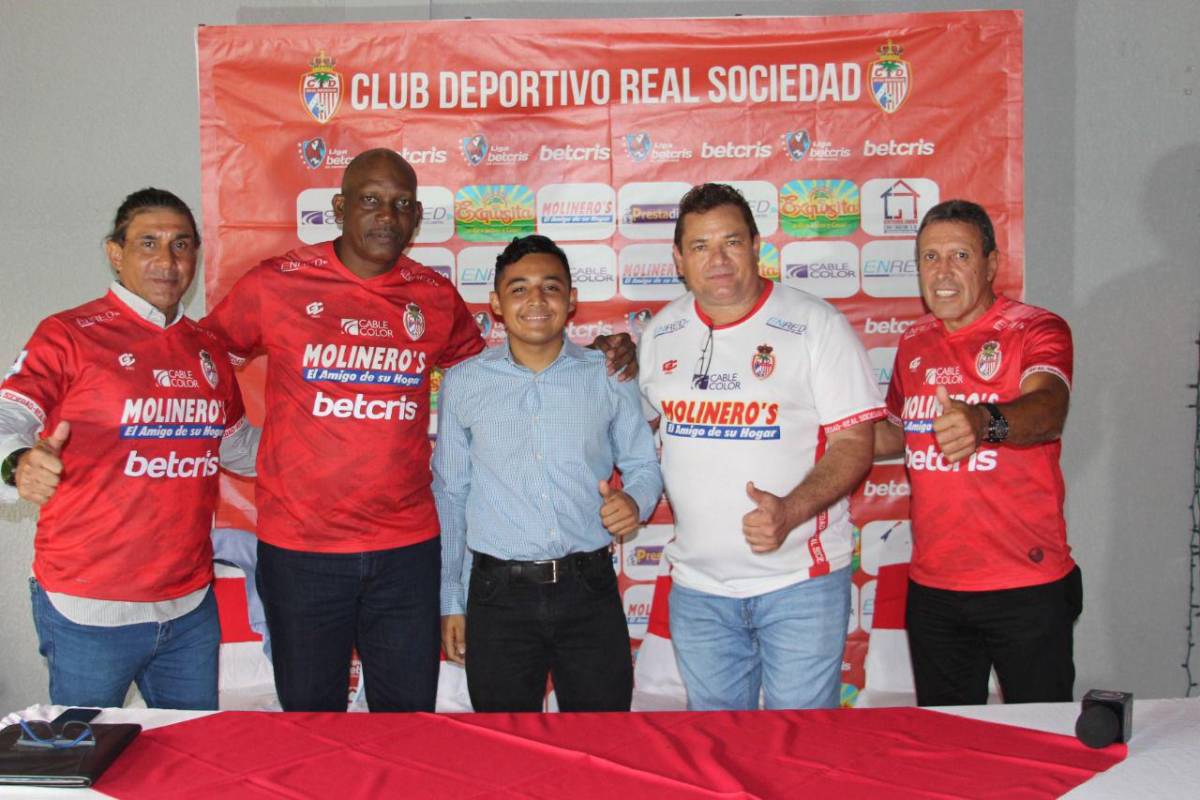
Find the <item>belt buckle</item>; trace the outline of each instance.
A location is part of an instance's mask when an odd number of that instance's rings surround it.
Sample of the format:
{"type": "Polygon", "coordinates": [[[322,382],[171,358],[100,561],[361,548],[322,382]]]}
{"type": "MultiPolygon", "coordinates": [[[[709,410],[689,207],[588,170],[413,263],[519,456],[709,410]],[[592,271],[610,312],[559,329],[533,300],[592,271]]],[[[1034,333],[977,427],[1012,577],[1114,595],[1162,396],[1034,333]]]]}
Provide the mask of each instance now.
{"type": "Polygon", "coordinates": [[[539,581],[544,584],[546,583],[555,584],[559,581],[559,559],[552,559],[548,560],[536,560],[531,563],[538,565],[550,564],[552,567],[550,581],[539,581]]]}

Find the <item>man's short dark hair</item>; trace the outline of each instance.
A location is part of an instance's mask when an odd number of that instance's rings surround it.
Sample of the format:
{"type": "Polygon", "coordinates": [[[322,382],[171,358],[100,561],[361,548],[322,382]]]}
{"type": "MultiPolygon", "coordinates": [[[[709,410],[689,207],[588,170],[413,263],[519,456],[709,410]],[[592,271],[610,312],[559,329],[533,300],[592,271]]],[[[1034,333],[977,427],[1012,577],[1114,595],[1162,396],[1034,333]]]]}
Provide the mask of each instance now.
{"type": "Polygon", "coordinates": [[[986,257],[996,250],[996,245],[994,229],[989,216],[983,207],[971,201],[959,199],[953,199],[939,203],[929,210],[921,222],[917,234],[918,238],[927,225],[937,222],[959,222],[975,226],[979,232],[982,243],[982,255],[986,257]]]}
{"type": "Polygon", "coordinates": [[[568,289],[571,284],[571,274],[568,259],[564,251],[552,240],[548,237],[536,234],[532,234],[524,237],[515,237],[497,257],[495,266],[494,289],[498,292],[500,288],[502,272],[507,266],[533,254],[548,254],[554,256],[562,263],[567,279],[568,289]]]}
{"type": "Polygon", "coordinates": [[[739,190],[726,184],[712,183],[705,183],[693,187],[681,198],[674,231],[674,242],[677,249],[682,247],[683,226],[685,215],[690,214],[702,214],[722,206],[734,206],[740,211],[747,225],[751,238],[758,237],[759,233],[755,219],[748,203],[739,190]]]}
{"type": "Polygon", "coordinates": [[[125,233],[132,219],[140,213],[160,208],[174,211],[187,218],[192,228],[196,247],[200,246],[200,234],[191,211],[187,204],[172,192],[152,187],[148,187],[134,192],[126,197],[116,212],[113,227],[106,238],[119,245],[124,245],[125,233]]]}

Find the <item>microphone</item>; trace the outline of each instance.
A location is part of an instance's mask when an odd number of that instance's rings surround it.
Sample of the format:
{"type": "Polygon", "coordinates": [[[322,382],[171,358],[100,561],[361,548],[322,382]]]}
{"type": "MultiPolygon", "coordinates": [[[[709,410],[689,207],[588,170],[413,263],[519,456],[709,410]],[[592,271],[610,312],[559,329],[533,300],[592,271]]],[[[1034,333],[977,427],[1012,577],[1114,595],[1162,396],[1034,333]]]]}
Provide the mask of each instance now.
{"type": "Polygon", "coordinates": [[[1108,690],[1091,689],[1085,694],[1081,702],[1082,710],[1076,722],[1075,730],[1077,738],[1086,745],[1093,748],[1102,748],[1116,742],[1128,742],[1132,734],[1132,722],[1133,694],[1108,690]]]}

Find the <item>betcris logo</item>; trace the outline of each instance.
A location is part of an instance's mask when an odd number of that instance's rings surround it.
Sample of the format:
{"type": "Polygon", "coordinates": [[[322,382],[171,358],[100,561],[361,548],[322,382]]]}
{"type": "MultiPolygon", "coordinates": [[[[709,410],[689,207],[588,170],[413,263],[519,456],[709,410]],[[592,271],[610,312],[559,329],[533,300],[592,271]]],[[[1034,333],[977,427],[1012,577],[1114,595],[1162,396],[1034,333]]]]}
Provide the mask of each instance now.
{"type": "Polygon", "coordinates": [[[723,180],[719,181],[732,186],[742,194],[750,208],[760,235],[765,238],[775,233],[779,225],[779,194],[774,184],[766,181],[723,180]]]}
{"type": "Polygon", "coordinates": [[[152,457],[140,455],[136,450],[130,450],[124,468],[124,474],[129,477],[137,478],[166,479],[208,477],[217,476],[219,469],[219,457],[210,450],[206,451],[205,455],[195,457],[181,456],[175,451],[171,451],[165,456],[152,457]]]}
{"type": "Polygon", "coordinates": [[[701,146],[700,159],[736,159],[741,160],[770,158],[774,151],[772,145],[759,141],[752,143],[743,143],[730,141],[711,143],[704,141],[701,146]]]}
{"type": "Polygon", "coordinates": [[[640,243],[625,246],[619,253],[620,294],[627,299],[642,301],[669,301],[683,294],[686,290],[678,275],[672,256],[672,246],[668,243],[640,243]]]}
{"type": "Polygon", "coordinates": [[[508,241],[515,237],[522,237],[535,232],[535,198],[531,189],[525,185],[489,184],[462,187],[455,195],[454,207],[456,231],[460,239],[471,242],[508,241]]]}
{"type": "Polygon", "coordinates": [[[637,240],[642,239],[672,240],[680,198],[691,188],[690,184],[682,182],[632,182],[622,186],[618,194],[618,215],[620,234],[627,238],[637,240]]]}
{"type": "Polygon", "coordinates": [[[340,189],[336,187],[328,188],[313,188],[302,190],[296,200],[297,237],[305,244],[315,244],[332,240],[338,236],[340,232],[332,206],[333,197],[339,193],[340,189]]]}
{"type": "Polygon", "coordinates": [[[452,238],[455,232],[454,207],[454,196],[450,189],[443,186],[432,185],[430,186],[419,186],[417,192],[418,200],[422,206],[422,216],[418,230],[413,241],[417,244],[425,244],[445,242],[452,238]]]}
{"type": "Polygon", "coordinates": [[[871,335],[885,335],[889,336],[902,334],[912,324],[912,320],[904,320],[893,317],[885,319],[876,319],[868,316],[864,324],[864,334],[871,335]]]}
{"type": "Polygon", "coordinates": [[[571,162],[608,161],[611,157],[611,148],[601,144],[595,144],[588,146],[568,146],[554,147],[542,144],[538,152],[538,160],[556,162],[571,162]]]}
{"type": "Polygon", "coordinates": [[[825,242],[793,242],[784,246],[781,256],[781,279],[784,284],[824,298],[848,298],[859,292],[859,250],[853,243],[841,241],[825,242]]]}
{"type": "Polygon", "coordinates": [[[579,302],[602,302],[615,298],[617,287],[617,265],[615,252],[608,245],[592,244],[562,245],[571,267],[571,286],[577,290],[579,302]]]}
{"type": "Polygon", "coordinates": [[[484,304],[489,302],[489,296],[494,286],[495,260],[504,248],[500,246],[477,246],[464,248],[458,255],[458,266],[456,283],[462,299],[467,303],[484,304]]]}
{"type": "Polygon", "coordinates": [[[380,421],[410,421],[416,418],[418,404],[404,396],[397,399],[370,399],[358,392],[352,397],[335,398],[317,390],[311,415],[318,418],[331,417],[338,419],[350,419],[380,421]]]}
{"type": "Polygon", "coordinates": [[[865,294],[875,297],[889,298],[900,297],[920,297],[915,254],[915,243],[912,239],[898,240],[870,241],[862,247],[862,287],[865,294]]]}
{"type": "Polygon", "coordinates": [[[866,157],[881,157],[914,156],[926,157],[935,155],[935,144],[922,138],[916,141],[899,141],[892,139],[885,142],[874,142],[868,139],[864,141],[862,155],[866,157]]]}
{"type": "Polygon", "coordinates": [[[538,232],[553,239],[570,241],[587,240],[603,240],[611,238],[616,230],[616,194],[610,185],[597,183],[579,183],[575,184],[548,184],[537,192],[537,226],[538,232]]]}

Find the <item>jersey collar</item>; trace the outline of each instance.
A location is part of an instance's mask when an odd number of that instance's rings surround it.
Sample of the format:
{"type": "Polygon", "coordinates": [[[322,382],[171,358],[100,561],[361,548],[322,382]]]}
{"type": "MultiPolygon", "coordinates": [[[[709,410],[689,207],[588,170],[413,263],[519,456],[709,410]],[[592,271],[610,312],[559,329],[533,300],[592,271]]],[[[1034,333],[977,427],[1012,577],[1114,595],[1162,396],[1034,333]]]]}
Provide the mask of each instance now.
{"type": "Polygon", "coordinates": [[[760,294],[752,308],[739,318],[728,323],[722,324],[715,324],[712,320],[701,308],[698,302],[693,298],[693,305],[695,313],[703,324],[714,330],[721,330],[736,326],[744,322],[756,314],[766,302],[772,294],[774,283],[760,276],[761,288],[760,294]]]}
{"type": "Polygon", "coordinates": [[[131,309],[143,320],[158,328],[167,329],[179,322],[183,317],[182,302],[177,308],[174,318],[168,321],[166,317],[162,312],[147,301],[125,287],[117,281],[113,281],[110,285],[110,290],[119,301],[131,309]]]}

